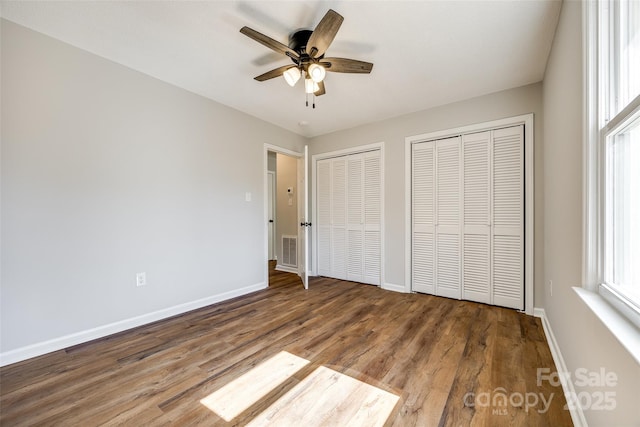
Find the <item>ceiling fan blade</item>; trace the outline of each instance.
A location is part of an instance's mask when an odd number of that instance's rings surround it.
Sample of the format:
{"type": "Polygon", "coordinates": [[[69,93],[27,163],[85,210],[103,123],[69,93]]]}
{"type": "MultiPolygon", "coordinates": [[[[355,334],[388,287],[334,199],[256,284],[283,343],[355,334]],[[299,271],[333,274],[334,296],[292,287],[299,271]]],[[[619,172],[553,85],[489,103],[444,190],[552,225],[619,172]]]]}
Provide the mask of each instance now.
{"type": "Polygon", "coordinates": [[[313,58],[317,58],[323,55],[335,37],[344,19],[341,15],[331,9],[325,14],[309,38],[306,48],[306,52],[313,58]]]}
{"type": "Polygon", "coordinates": [[[281,76],[286,71],[291,68],[295,68],[297,66],[293,65],[287,65],[272,70],[265,73],[254,78],[255,80],[260,81],[264,81],[281,76]]]}
{"type": "Polygon", "coordinates": [[[370,73],[373,67],[372,63],[350,59],[344,58],[325,58],[321,60],[320,64],[325,67],[327,71],[345,73],[370,73]]]}
{"type": "Polygon", "coordinates": [[[324,81],[322,81],[318,83],[319,89],[315,92],[314,93],[315,96],[320,96],[325,94],[326,93],[324,81]]]}
{"type": "Polygon", "coordinates": [[[240,29],[241,33],[275,51],[296,59],[300,59],[299,58],[298,54],[287,46],[261,33],[246,26],[245,26],[240,29]]]}

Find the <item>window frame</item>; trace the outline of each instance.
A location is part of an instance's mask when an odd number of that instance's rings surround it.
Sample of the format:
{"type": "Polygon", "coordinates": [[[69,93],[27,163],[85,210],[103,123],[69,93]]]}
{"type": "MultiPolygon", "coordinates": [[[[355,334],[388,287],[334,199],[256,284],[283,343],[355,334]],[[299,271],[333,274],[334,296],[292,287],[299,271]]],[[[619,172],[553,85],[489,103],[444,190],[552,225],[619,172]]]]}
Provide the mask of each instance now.
{"type": "Polygon", "coordinates": [[[624,130],[635,120],[640,119],[640,94],[612,117],[610,114],[618,109],[617,100],[619,82],[610,75],[620,75],[612,70],[619,62],[618,58],[610,56],[612,51],[615,56],[618,51],[615,47],[619,44],[619,36],[609,37],[611,28],[616,26],[618,4],[613,1],[583,2],[583,56],[584,106],[585,130],[583,196],[584,207],[583,216],[583,288],[596,293],[618,311],[628,321],[640,329],[640,301],[631,298],[618,288],[606,282],[606,258],[609,254],[607,247],[608,218],[607,213],[608,181],[607,156],[608,140],[624,130]]]}

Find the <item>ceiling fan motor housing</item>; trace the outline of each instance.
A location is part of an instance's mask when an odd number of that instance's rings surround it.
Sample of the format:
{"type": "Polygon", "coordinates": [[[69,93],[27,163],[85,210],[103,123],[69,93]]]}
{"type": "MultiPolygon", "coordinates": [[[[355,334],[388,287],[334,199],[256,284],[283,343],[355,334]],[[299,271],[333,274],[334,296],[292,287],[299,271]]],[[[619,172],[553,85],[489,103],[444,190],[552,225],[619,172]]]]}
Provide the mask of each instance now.
{"type": "Polygon", "coordinates": [[[313,32],[312,30],[299,30],[292,33],[289,37],[289,48],[297,52],[299,56],[299,62],[292,58],[293,62],[297,65],[301,66],[302,69],[306,71],[308,66],[312,63],[324,58],[324,54],[317,57],[314,61],[309,55],[306,50],[307,44],[310,37],[313,32]]]}
{"type": "Polygon", "coordinates": [[[299,30],[292,33],[289,37],[289,47],[293,50],[301,54],[305,51],[307,43],[312,33],[312,30],[299,30]]]}

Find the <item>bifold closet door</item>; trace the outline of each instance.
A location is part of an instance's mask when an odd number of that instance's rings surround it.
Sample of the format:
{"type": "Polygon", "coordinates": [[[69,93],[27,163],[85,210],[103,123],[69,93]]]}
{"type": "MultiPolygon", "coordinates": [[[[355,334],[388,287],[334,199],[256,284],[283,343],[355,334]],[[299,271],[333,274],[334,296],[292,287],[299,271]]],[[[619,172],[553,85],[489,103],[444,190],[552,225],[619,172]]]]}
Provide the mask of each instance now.
{"type": "Polygon", "coordinates": [[[347,162],[345,157],[331,159],[331,244],[330,253],[332,269],[329,276],[340,279],[347,279],[347,205],[347,162]]]}
{"type": "Polygon", "coordinates": [[[520,125],[450,138],[412,144],[412,225],[411,244],[412,290],[436,295],[469,300],[519,309],[524,307],[524,128],[520,125]]]}
{"type": "Polygon", "coordinates": [[[412,268],[412,290],[435,295],[435,153],[435,142],[430,141],[412,145],[412,258],[411,262],[412,268]]]}
{"type": "Polygon", "coordinates": [[[381,264],[381,171],[380,150],[322,160],[317,165],[318,275],[378,285],[380,284],[381,264]]]}
{"type": "Polygon", "coordinates": [[[491,193],[491,156],[490,152],[492,131],[462,135],[463,157],[463,211],[463,251],[462,255],[463,269],[463,299],[485,303],[492,303],[491,296],[491,193]]]}
{"type": "Polygon", "coordinates": [[[460,136],[437,141],[435,149],[436,159],[436,244],[435,248],[436,266],[436,295],[459,299],[461,298],[461,259],[460,255],[461,245],[460,231],[461,201],[461,195],[460,136]]]}
{"type": "Polygon", "coordinates": [[[363,215],[364,237],[363,260],[363,274],[361,282],[380,286],[382,269],[381,248],[382,242],[381,238],[382,202],[382,196],[383,192],[382,183],[382,174],[381,153],[378,149],[377,151],[366,152],[362,154],[363,160],[363,178],[364,182],[363,191],[363,215]]]}
{"type": "Polygon", "coordinates": [[[363,162],[361,153],[356,155],[351,155],[347,157],[347,263],[347,280],[361,282],[363,277],[364,223],[363,162]]]}
{"type": "Polygon", "coordinates": [[[460,221],[461,203],[460,179],[460,137],[441,139],[412,145],[412,289],[419,292],[461,299],[460,221]]]}
{"type": "Polygon", "coordinates": [[[492,196],[492,238],[493,242],[492,253],[492,304],[519,309],[524,309],[524,150],[524,127],[521,125],[493,131],[493,140],[492,149],[493,153],[492,170],[493,187],[492,196]]]}
{"type": "Polygon", "coordinates": [[[318,241],[317,245],[318,251],[317,264],[318,275],[325,276],[330,276],[332,271],[331,252],[332,241],[331,237],[332,231],[331,224],[332,220],[331,185],[331,170],[332,166],[331,159],[317,161],[317,170],[316,174],[317,178],[317,237],[318,241]]]}
{"type": "Polygon", "coordinates": [[[346,223],[346,158],[341,158],[320,160],[317,164],[317,232],[318,244],[318,275],[346,279],[347,228],[346,223]]]}

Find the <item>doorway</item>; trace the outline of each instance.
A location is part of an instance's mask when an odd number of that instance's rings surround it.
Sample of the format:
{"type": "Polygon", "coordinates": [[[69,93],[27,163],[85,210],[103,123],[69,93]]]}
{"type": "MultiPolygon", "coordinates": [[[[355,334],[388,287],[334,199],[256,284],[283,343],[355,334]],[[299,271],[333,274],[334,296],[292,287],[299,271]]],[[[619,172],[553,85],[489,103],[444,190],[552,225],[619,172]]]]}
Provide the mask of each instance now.
{"type": "Polygon", "coordinates": [[[305,173],[305,156],[300,153],[265,144],[265,240],[266,246],[265,255],[267,267],[265,282],[269,283],[274,271],[299,275],[307,288],[306,245],[309,224],[306,219],[306,191],[307,181],[305,173]]]}

